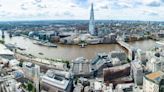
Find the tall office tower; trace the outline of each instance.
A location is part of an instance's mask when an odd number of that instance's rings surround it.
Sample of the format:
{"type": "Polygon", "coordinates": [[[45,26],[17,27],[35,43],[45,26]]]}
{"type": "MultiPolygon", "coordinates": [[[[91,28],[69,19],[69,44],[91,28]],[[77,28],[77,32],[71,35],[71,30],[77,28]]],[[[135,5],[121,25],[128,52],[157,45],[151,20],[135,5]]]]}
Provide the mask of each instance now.
{"type": "Polygon", "coordinates": [[[96,34],[95,30],[95,26],[94,15],[93,2],[91,5],[90,17],[89,26],[89,32],[91,35],[95,35],[96,34]]]}

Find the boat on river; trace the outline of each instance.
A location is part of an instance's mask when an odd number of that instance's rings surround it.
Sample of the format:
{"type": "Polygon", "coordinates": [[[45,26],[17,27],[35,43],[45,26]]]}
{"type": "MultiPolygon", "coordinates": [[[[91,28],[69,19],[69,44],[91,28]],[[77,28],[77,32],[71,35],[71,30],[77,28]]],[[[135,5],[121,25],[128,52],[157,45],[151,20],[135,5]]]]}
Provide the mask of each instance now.
{"type": "Polygon", "coordinates": [[[36,41],[38,42],[34,42],[33,44],[40,45],[40,46],[53,47],[57,47],[57,45],[53,43],[40,41],[36,41]]]}
{"type": "Polygon", "coordinates": [[[78,45],[82,48],[84,48],[88,45],[86,43],[82,43],[78,45]]]}
{"type": "Polygon", "coordinates": [[[40,52],[37,54],[41,55],[45,55],[43,53],[40,52]]]}

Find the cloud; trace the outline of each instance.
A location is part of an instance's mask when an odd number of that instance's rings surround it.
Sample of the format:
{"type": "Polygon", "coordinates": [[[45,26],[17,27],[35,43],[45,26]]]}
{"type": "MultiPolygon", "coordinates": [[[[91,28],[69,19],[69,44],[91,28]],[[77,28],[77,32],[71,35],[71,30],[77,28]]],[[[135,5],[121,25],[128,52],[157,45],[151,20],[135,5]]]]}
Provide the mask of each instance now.
{"type": "Polygon", "coordinates": [[[22,19],[26,18],[33,19],[49,19],[47,18],[54,19],[89,19],[90,5],[93,1],[94,5],[95,15],[95,19],[136,19],[141,17],[137,17],[141,15],[145,16],[142,19],[151,16],[150,20],[164,20],[164,17],[161,15],[164,15],[164,0],[0,0],[0,19],[5,19],[7,20],[11,18],[18,19],[22,19]],[[145,11],[140,12],[142,11],[141,10],[147,10],[145,11]]]}
{"type": "Polygon", "coordinates": [[[73,0],[73,4],[74,3],[81,7],[86,8],[88,5],[88,0],[73,0]]]}
{"type": "Polygon", "coordinates": [[[158,13],[154,12],[150,12],[152,13],[149,13],[149,15],[154,16],[158,16],[158,13]]]}
{"type": "Polygon", "coordinates": [[[21,4],[20,7],[22,10],[27,10],[28,8],[24,5],[26,4],[21,4]]]}
{"type": "Polygon", "coordinates": [[[65,16],[73,17],[74,16],[71,12],[67,11],[66,11],[62,14],[65,16]]]}
{"type": "Polygon", "coordinates": [[[112,6],[114,10],[115,9],[122,9],[127,8],[131,8],[133,7],[129,4],[124,2],[114,2],[112,6]]]}
{"type": "Polygon", "coordinates": [[[159,1],[153,1],[148,4],[146,5],[153,7],[159,7],[161,5],[159,1]]]}
{"type": "Polygon", "coordinates": [[[41,2],[43,0],[34,0],[37,2],[41,2]]]}
{"type": "Polygon", "coordinates": [[[40,8],[47,8],[47,6],[43,4],[37,4],[37,7],[40,8]]]}
{"type": "Polygon", "coordinates": [[[151,10],[144,10],[142,11],[144,15],[154,16],[158,16],[159,15],[158,12],[151,10]]]}
{"type": "Polygon", "coordinates": [[[41,17],[44,17],[49,16],[49,12],[48,11],[46,12],[38,12],[36,16],[39,17],[37,16],[41,17]]]}
{"type": "Polygon", "coordinates": [[[133,2],[132,3],[133,8],[138,8],[143,6],[143,2],[138,0],[136,0],[133,2]]]}
{"type": "Polygon", "coordinates": [[[0,11],[0,17],[4,17],[9,15],[11,13],[4,11],[0,11]]]}
{"type": "Polygon", "coordinates": [[[70,4],[70,7],[74,8],[77,7],[75,4],[70,4]]]}
{"type": "Polygon", "coordinates": [[[108,5],[104,5],[104,6],[99,7],[102,9],[109,9],[108,5]]]}

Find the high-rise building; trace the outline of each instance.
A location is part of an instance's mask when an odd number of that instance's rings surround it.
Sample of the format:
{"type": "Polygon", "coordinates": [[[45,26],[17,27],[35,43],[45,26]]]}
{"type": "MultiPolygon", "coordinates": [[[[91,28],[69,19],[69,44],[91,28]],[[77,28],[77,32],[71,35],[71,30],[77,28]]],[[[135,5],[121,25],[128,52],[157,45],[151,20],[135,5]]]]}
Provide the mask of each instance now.
{"type": "Polygon", "coordinates": [[[143,75],[143,69],[140,63],[139,62],[141,61],[135,60],[132,62],[131,63],[131,75],[134,80],[134,83],[137,85],[142,85],[143,83],[143,77],[144,73],[143,75]]]}
{"type": "Polygon", "coordinates": [[[30,62],[24,62],[23,66],[23,70],[26,78],[27,78],[33,81],[35,85],[36,89],[36,92],[40,92],[39,89],[39,84],[40,70],[40,66],[37,65],[30,62]]]}
{"type": "Polygon", "coordinates": [[[92,35],[96,35],[95,28],[94,13],[93,4],[92,2],[91,7],[90,15],[89,28],[89,33],[92,35]]]}

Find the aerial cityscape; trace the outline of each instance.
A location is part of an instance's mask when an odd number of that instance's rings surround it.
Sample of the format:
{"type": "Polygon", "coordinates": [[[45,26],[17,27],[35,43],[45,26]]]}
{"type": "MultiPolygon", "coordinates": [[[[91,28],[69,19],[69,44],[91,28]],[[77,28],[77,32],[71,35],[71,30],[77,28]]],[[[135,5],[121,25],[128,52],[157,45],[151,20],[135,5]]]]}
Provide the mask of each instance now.
{"type": "Polygon", "coordinates": [[[1,0],[0,3],[0,92],[164,92],[164,0],[1,0]]]}

